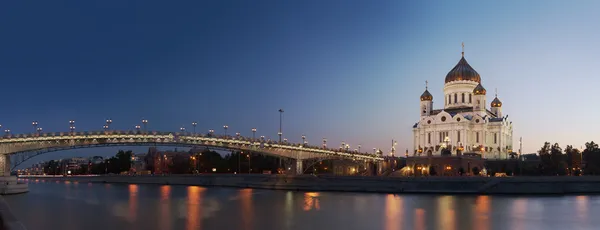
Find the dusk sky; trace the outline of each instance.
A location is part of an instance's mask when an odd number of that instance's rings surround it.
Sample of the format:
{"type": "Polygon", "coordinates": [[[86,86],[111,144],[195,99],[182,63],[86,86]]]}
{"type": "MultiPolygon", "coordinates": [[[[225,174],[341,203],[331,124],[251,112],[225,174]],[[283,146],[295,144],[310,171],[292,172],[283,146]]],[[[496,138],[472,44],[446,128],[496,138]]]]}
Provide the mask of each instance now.
{"type": "MultiPolygon", "coordinates": [[[[389,151],[392,140],[397,140],[400,153],[412,148],[412,125],[419,119],[419,98],[428,79],[435,108],[443,108],[442,90],[445,76],[460,59],[461,43],[465,43],[465,57],[481,76],[489,101],[493,100],[495,87],[503,104],[503,111],[514,124],[514,142],[523,137],[524,153],[535,152],[546,141],[579,147],[589,140],[599,141],[600,123],[594,118],[600,111],[596,105],[600,95],[597,88],[600,83],[600,1],[579,1],[576,5],[566,1],[286,1],[121,1],[3,1],[0,5],[0,72],[2,93],[0,124],[14,133],[32,132],[31,122],[36,119],[45,131],[68,131],[68,120],[75,119],[77,130],[101,130],[106,118],[112,118],[114,129],[131,129],[144,118],[149,119],[148,130],[177,131],[182,125],[191,130],[191,121],[197,121],[199,133],[214,129],[221,134],[226,123],[230,133],[240,132],[250,137],[253,126],[258,129],[257,134],[277,138],[279,109],[284,109],[284,137],[298,143],[304,133],[310,144],[317,144],[326,136],[331,147],[345,141],[353,148],[360,143],[368,151],[375,147],[389,151]]],[[[66,153],[52,153],[35,160],[58,158],[66,153]]],[[[83,152],[94,154],[106,149],[91,149],[83,152]]]]}

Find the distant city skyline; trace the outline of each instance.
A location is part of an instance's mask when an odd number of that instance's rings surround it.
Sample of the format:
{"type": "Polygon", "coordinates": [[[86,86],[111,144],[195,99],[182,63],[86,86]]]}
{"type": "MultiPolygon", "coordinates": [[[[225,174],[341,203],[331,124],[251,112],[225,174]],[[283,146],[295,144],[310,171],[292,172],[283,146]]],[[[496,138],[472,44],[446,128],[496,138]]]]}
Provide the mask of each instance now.
{"type": "MultiPolygon", "coordinates": [[[[562,1],[441,1],[419,2],[389,1],[301,1],[297,2],[263,1],[259,2],[181,1],[166,4],[162,1],[146,0],[125,3],[121,1],[75,2],[69,5],[46,1],[26,2],[3,2],[0,10],[0,33],[0,74],[4,96],[0,124],[13,133],[29,133],[35,131],[30,122],[38,121],[44,132],[69,132],[69,120],[75,120],[77,131],[101,130],[107,118],[113,119],[112,129],[131,130],[144,119],[148,120],[148,130],[178,132],[183,125],[190,132],[197,121],[197,132],[223,132],[223,125],[228,125],[228,133],[252,136],[251,128],[257,128],[257,136],[263,135],[277,141],[279,126],[279,109],[285,110],[283,121],[283,138],[299,143],[303,134],[310,144],[318,144],[326,137],[330,147],[345,141],[353,150],[359,143],[363,150],[381,149],[388,154],[393,140],[397,140],[398,156],[412,148],[412,126],[419,117],[419,98],[428,80],[435,107],[443,106],[442,90],[444,78],[461,57],[461,42],[465,43],[465,57],[479,74],[488,92],[487,100],[491,103],[496,87],[503,104],[503,111],[515,125],[513,150],[517,150],[519,137],[523,137],[523,153],[535,153],[546,141],[579,148],[589,141],[600,142],[597,135],[600,125],[590,117],[600,111],[594,104],[600,97],[594,87],[600,83],[600,44],[598,2],[588,1],[577,5],[562,1]]],[[[40,161],[74,153],[69,151],[39,156],[40,161]]],[[[105,149],[85,149],[86,154],[104,153],[105,149]]]]}

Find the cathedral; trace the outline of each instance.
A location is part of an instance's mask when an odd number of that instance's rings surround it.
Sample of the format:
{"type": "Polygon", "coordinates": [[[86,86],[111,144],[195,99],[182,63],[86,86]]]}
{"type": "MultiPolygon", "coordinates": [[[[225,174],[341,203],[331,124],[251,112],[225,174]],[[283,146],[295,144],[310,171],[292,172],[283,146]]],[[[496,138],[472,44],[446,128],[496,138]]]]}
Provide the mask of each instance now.
{"type": "Polygon", "coordinates": [[[480,155],[484,158],[491,159],[507,159],[513,148],[512,137],[513,132],[512,124],[502,112],[502,103],[497,96],[492,100],[488,110],[486,96],[487,92],[482,84],[480,75],[470,66],[464,57],[464,51],[462,57],[456,66],[446,75],[443,91],[443,100],[444,104],[443,109],[433,109],[433,96],[425,86],[425,91],[420,97],[420,120],[413,126],[414,142],[414,156],[432,156],[449,155],[453,156],[470,155],[480,155]]]}

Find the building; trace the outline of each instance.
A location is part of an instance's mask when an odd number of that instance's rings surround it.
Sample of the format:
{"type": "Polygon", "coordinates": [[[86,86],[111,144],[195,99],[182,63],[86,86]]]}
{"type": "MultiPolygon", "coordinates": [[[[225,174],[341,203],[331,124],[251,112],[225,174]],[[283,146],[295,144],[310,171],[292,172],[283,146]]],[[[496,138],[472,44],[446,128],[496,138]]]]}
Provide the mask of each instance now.
{"type": "Polygon", "coordinates": [[[420,96],[419,121],[413,125],[414,143],[414,156],[435,156],[445,155],[460,156],[464,153],[473,153],[480,154],[482,158],[507,159],[513,148],[513,124],[508,120],[508,116],[502,113],[502,103],[496,95],[487,108],[487,92],[482,83],[480,75],[467,63],[463,52],[458,64],[446,75],[443,91],[443,109],[433,109],[433,96],[426,85],[425,92],[420,96]]]}

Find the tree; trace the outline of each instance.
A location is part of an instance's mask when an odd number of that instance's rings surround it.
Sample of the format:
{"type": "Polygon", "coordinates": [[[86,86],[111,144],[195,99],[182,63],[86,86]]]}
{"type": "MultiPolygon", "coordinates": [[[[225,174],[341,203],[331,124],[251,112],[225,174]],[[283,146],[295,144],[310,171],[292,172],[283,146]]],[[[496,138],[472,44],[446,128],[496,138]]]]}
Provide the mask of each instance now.
{"type": "Polygon", "coordinates": [[[477,167],[473,167],[472,169],[473,175],[478,176],[480,172],[480,169],[477,167]]]}
{"type": "Polygon", "coordinates": [[[583,153],[583,160],[585,163],[584,171],[583,172],[584,174],[593,175],[599,175],[600,173],[600,149],[598,148],[598,144],[597,144],[592,141],[591,142],[585,143],[585,148],[586,147],[583,153]]]}
{"type": "Polygon", "coordinates": [[[552,167],[554,174],[559,175],[566,175],[566,163],[563,154],[562,149],[557,142],[551,147],[551,152],[550,156],[551,156],[552,167]]]}
{"type": "Polygon", "coordinates": [[[448,148],[444,148],[443,150],[442,148],[441,155],[444,156],[451,156],[452,153],[451,152],[448,148]]]}
{"type": "Polygon", "coordinates": [[[172,162],[169,166],[169,171],[173,173],[174,174],[185,174],[190,173],[192,169],[191,168],[190,161],[189,157],[186,156],[181,154],[178,154],[173,157],[172,162]]]}
{"type": "Polygon", "coordinates": [[[434,166],[430,166],[432,167],[429,167],[429,175],[433,176],[437,175],[437,173],[434,166]]]}
{"type": "Polygon", "coordinates": [[[551,150],[551,146],[549,142],[545,142],[544,144],[538,152],[539,155],[541,160],[542,169],[542,173],[545,175],[555,175],[555,171],[553,165],[552,159],[550,154],[551,150]]]}

